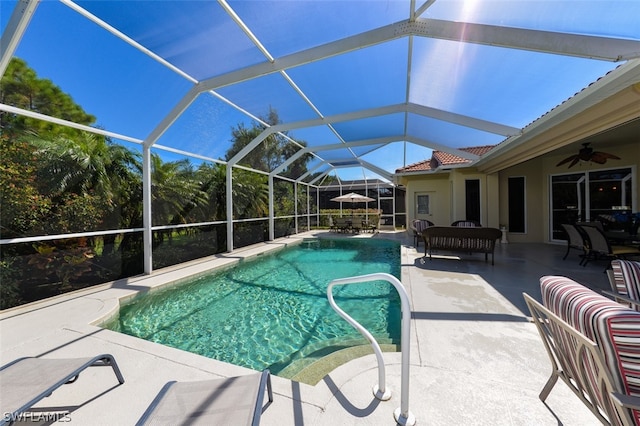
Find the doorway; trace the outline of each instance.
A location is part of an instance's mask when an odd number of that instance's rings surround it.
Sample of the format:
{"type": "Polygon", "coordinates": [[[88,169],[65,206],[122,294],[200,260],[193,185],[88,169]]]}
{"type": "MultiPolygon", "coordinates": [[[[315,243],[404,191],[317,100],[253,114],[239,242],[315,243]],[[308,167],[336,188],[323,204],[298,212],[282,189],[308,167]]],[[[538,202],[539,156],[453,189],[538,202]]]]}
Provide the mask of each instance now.
{"type": "Polygon", "coordinates": [[[434,192],[415,192],[415,219],[429,220],[432,221],[433,214],[433,210],[434,192]]]}
{"type": "Polygon", "coordinates": [[[481,223],[480,190],[480,179],[470,179],[465,181],[465,220],[474,221],[481,223]]]}

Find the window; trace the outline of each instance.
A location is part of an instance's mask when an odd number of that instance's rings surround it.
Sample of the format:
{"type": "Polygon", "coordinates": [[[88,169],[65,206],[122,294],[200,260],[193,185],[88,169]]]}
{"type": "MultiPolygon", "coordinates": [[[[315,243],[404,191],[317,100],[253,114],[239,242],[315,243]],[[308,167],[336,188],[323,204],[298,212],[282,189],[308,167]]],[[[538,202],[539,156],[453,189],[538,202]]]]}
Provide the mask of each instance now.
{"type": "Polygon", "coordinates": [[[578,221],[591,221],[596,220],[602,222],[607,229],[626,229],[629,224],[630,214],[633,210],[633,178],[634,170],[630,168],[598,170],[551,176],[551,218],[552,240],[558,240],[563,239],[565,234],[561,228],[561,223],[574,223],[578,221]]]}
{"type": "Polygon", "coordinates": [[[429,195],[417,195],[417,214],[422,215],[426,215],[430,214],[429,209],[429,195]]]}
{"type": "Polygon", "coordinates": [[[524,233],[526,220],[525,215],[526,210],[525,203],[525,177],[508,177],[508,226],[509,232],[520,233],[524,233]]]}

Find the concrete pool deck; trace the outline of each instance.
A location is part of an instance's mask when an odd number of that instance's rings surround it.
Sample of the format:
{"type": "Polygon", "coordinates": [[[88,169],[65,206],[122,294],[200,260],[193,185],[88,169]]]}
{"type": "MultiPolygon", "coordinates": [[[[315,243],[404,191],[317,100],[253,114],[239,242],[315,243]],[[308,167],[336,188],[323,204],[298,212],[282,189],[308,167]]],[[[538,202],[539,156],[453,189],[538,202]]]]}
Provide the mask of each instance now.
{"type": "MultiPolygon", "coordinates": [[[[411,332],[409,409],[420,425],[598,425],[598,421],[562,382],[558,382],[544,405],[537,397],[550,373],[550,364],[534,325],[529,322],[522,291],[539,299],[539,278],[543,275],[565,275],[593,289],[608,289],[608,282],[600,263],[581,268],[574,254],[562,262],[565,246],[542,244],[503,244],[496,249],[495,267],[481,255],[443,256],[421,262],[422,253],[412,247],[412,238],[403,232],[381,232],[372,237],[394,239],[401,242],[402,281],[410,296],[412,313],[411,332]]],[[[134,425],[165,382],[173,380],[196,380],[247,374],[250,370],[100,328],[95,325],[116,312],[119,302],[153,286],[202,272],[214,266],[229,265],[244,257],[257,255],[275,247],[291,244],[305,237],[371,238],[372,234],[346,235],[324,232],[308,232],[213,258],[157,272],[149,277],[138,277],[93,288],[0,313],[0,365],[25,356],[50,358],[83,357],[107,352],[114,356],[126,381],[120,386],[110,369],[91,368],[82,373],[74,384],[64,386],[39,403],[33,411],[70,411],[59,422],[82,425],[134,425]]],[[[273,376],[274,401],[263,414],[262,425],[394,425],[393,413],[400,405],[400,353],[384,352],[388,386],[393,391],[391,400],[382,402],[374,398],[371,390],[378,378],[375,355],[368,355],[349,361],[333,370],[314,386],[273,376]]]]}

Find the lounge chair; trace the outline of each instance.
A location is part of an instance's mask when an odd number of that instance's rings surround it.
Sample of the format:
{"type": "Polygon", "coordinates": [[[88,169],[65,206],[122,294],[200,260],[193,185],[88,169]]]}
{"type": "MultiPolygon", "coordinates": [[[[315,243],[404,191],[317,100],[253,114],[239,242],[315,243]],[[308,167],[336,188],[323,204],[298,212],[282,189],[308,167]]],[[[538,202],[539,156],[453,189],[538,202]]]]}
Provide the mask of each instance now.
{"type": "Polygon", "coordinates": [[[223,425],[229,424],[240,425],[259,425],[262,412],[273,400],[269,369],[262,372],[243,376],[229,378],[189,382],[169,382],[163,387],[147,409],[136,425],[223,425]],[[268,394],[268,403],[263,406],[265,387],[268,394]]]}
{"type": "Polygon", "coordinates": [[[582,250],[581,259],[579,264],[582,265],[583,262],[585,262],[587,249],[587,243],[582,233],[576,226],[569,224],[560,224],[565,231],[568,237],[567,244],[567,250],[563,258],[564,261],[569,254],[569,253],[572,248],[575,249],[582,250]]]}
{"type": "Polygon", "coordinates": [[[586,256],[582,266],[585,266],[591,260],[596,260],[601,258],[612,259],[631,257],[640,257],[640,250],[638,247],[621,245],[611,245],[602,231],[596,227],[590,226],[582,226],[576,225],[577,228],[585,233],[588,239],[588,244],[586,256]]]}
{"type": "Polygon", "coordinates": [[[89,367],[98,366],[107,366],[112,368],[120,384],[124,384],[124,379],[113,357],[107,353],[90,358],[55,359],[27,357],[18,359],[0,368],[0,409],[4,416],[0,420],[0,425],[10,424],[19,419],[20,415],[63,385],[74,382],[82,371],[89,367]]]}

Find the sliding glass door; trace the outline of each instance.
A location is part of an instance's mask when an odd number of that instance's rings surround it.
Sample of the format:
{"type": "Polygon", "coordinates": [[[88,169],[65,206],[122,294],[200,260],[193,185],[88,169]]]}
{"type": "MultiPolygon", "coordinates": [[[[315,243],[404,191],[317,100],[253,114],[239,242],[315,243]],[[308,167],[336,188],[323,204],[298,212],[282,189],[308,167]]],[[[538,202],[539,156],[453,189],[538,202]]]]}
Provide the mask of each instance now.
{"type": "Polygon", "coordinates": [[[566,239],[561,223],[574,223],[578,221],[588,221],[599,220],[612,229],[625,227],[624,218],[633,211],[633,168],[621,168],[583,172],[577,172],[559,175],[552,175],[550,184],[551,202],[551,240],[562,240],[566,239]]]}

